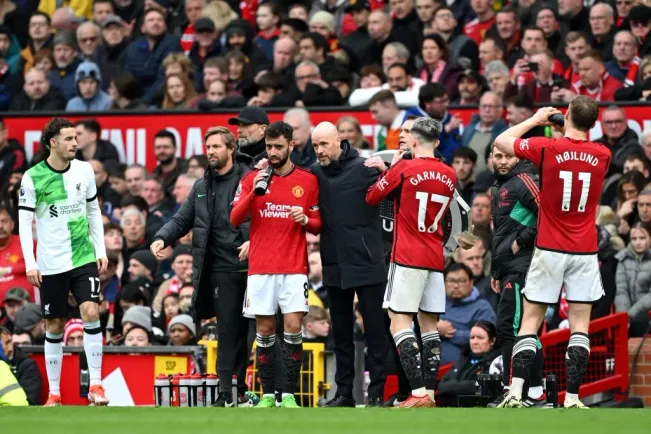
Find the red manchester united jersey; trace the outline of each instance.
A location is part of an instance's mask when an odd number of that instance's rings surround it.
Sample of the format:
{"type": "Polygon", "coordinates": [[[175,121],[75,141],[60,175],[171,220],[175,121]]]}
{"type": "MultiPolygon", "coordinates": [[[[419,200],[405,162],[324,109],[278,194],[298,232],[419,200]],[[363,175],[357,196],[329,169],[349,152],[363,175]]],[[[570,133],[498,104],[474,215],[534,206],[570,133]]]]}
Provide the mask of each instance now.
{"type": "Polygon", "coordinates": [[[412,160],[402,160],[383,173],[376,183],[369,190],[366,197],[367,205],[376,206],[393,192],[397,193],[394,203],[395,225],[391,261],[403,266],[440,271],[444,270],[443,229],[440,223],[454,196],[456,181],[455,170],[434,158],[419,158],[412,160]]]}
{"type": "Polygon", "coordinates": [[[318,183],[314,174],[294,166],[287,174],[281,175],[273,174],[266,195],[260,196],[255,195],[253,181],[258,171],[253,171],[245,176],[239,186],[234,199],[234,205],[231,215],[231,223],[235,226],[239,226],[251,212],[250,226],[249,275],[268,274],[307,274],[306,231],[316,234],[320,232],[321,222],[318,206],[319,196],[318,183]],[[307,224],[302,226],[289,215],[293,206],[301,207],[308,218],[307,224]]]}
{"type": "Polygon", "coordinates": [[[596,214],[605,176],[611,161],[611,152],[606,146],[586,141],[568,139],[531,138],[516,140],[514,147],[516,156],[533,162],[539,169],[541,181],[540,192],[540,202],[536,246],[543,249],[574,254],[589,254],[597,252],[596,214]]]}

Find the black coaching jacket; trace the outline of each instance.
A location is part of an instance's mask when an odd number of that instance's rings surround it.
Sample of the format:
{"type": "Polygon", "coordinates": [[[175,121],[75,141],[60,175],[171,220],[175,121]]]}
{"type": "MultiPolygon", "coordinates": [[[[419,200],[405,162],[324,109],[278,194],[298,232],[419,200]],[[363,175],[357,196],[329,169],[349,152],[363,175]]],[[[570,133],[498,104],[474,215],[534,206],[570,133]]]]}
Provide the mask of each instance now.
{"type": "Polygon", "coordinates": [[[535,168],[529,161],[521,160],[508,174],[502,175],[495,173],[496,180],[492,187],[492,215],[493,219],[492,256],[491,272],[493,279],[497,280],[509,275],[527,272],[532,256],[535,243],[538,208],[539,183],[535,168]],[[516,238],[522,246],[516,255],[513,254],[511,246],[516,238]]]}
{"type": "Polygon", "coordinates": [[[208,166],[203,178],[195,183],[188,198],[170,220],[156,234],[154,238],[163,240],[166,246],[173,244],[191,230],[193,231],[192,248],[193,263],[192,278],[195,291],[193,297],[193,308],[197,320],[214,317],[214,292],[210,283],[211,271],[238,272],[246,272],[248,264],[239,260],[239,246],[249,239],[250,224],[248,220],[236,229],[230,223],[230,215],[233,199],[240,181],[250,169],[252,157],[236,152],[233,169],[221,177],[208,166]],[[209,249],[208,242],[214,243],[209,249]],[[209,252],[215,252],[214,258],[209,252]],[[218,264],[211,263],[218,260],[218,264]],[[219,224],[213,224],[216,220],[219,224]]]}
{"type": "Polygon", "coordinates": [[[320,190],[319,207],[322,220],[321,245],[320,251],[323,269],[323,286],[346,289],[386,282],[387,274],[385,264],[381,222],[379,208],[366,205],[366,195],[368,188],[374,184],[379,175],[376,169],[364,167],[365,158],[359,156],[358,151],[345,140],[341,142],[342,152],[340,159],[332,162],[327,166],[322,166],[317,162],[310,169],[317,176],[320,190]]]}

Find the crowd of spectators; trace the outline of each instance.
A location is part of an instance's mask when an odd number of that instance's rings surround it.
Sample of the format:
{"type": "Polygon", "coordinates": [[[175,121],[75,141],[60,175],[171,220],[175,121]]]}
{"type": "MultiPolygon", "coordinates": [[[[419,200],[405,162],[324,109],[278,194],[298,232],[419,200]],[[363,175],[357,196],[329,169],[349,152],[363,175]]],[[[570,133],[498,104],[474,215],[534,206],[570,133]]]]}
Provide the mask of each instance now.
{"type": "MultiPolygon", "coordinates": [[[[532,116],[536,103],[567,102],[575,95],[588,95],[601,102],[646,100],[651,90],[651,27],[651,7],[632,0],[587,4],[581,0],[560,0],[557,5],[523,0],[498,9],[488,0],[462,0],[440,3],[434,0],[391,0],[388,5],[364,0],[322,1],[295,3],[184,0],[80,0],[61,7],[54,1],[2,0],[0,11],[0,110],[94,112],[156,108],[213,110],[251,105],[286,108],[284,120],[294,127],[296,146],[291,160],[306,168],[316,161],[310,138],[312,124],[306,106],[367,106],[378,125],[373,147],[363,135],[358,119],[341,116],[336,124],[342,138],[361,150],[397,149],[405,133],[401,126],[410,115],[430,116],[443,122],[439,154],[456,170],[459,193],[470,206],[479,241],[471,250],[455,252],[446,271],[447,312],[439,319],[443,363],[461,362],[495,354],[495,314],[499,296],[491,291],[491,141],[505,129],[532,116]],[[466,126],[447,109],[453,104],[479,106],[466,126]]],[[[92,164],[103,210],[109,267],[101,277],[101,322],[108,346],[189,345],[216,336],[213,320],[195,324],[192,315],[192,232],[168,249],[166,261],[158,262],[148,249],[154,235],[187,198],[194,183],[203,176],[208,160],[202,155],[179,159],[175,135],[162,129],[149,144],[158,162],[153,172],[138,164],[125,165],[111,142],[100,139],[101,125],[91,117],[76,122],[79,158],[92,164]]],[[[615,104],[602,112],[603,144],[611,149],[613,158],[598,214],[599,257],[606,296],[594,307],[593,318],[620,311],[629,313],[632,337],[646,332],[651,299],[651,186],[650,182],[651,134],[639,135],[628,126],[626,112],[615,104]]],[[[16,201],[23,172],[44,157],[38,153],[28,162],[21,142],[9,136],[5,123],[0,120],[0,186],[4,197],[0,210],[0,322],[3,346],[13,364],[22,363],[20,344],[42,344],[45,332],[37,292],[27,281],[17,232],[16,201]]],[[[323,290],[318,236],[308,235],[310,310],[304,321],[304,339],[331,344],[327,296],[323,290]]],[[[265,131],[259,124],[238,127],[238,143],[256,157],[265,131]]],[[[79,313],[70,296],[64,344],[81,345],[79,313]]],[[[564,298],[546,314],[546,329],[567,327],[567,302],[564,298]]],[[[356,310],[358,337],[363,338],[363,324],[356,310]]]]}
{"type": "Polygon", "coordinates": [[[537,103],[568,102],[575,94],[588,95],[600,101],[627,101],[646,100],[651,89],[649,55],[651,51],[651,8],[640,1],[622,0],[614,3],[571,0],[545,3],[522,0],[503,7],[488,0],[461,0],[441,3],[435,0],[391,0],[387,6],[381,1],[356,0],[285,2],[178,0],[82,0],[61,4],[43,0],[3,0],[0,15],[0,110],[32,111],[63,110],[76,112],[155,108],[208,110],[256,105],[267,107],[366,105],[379,90],[391,90],[400,106],[423,106],[421,88],[428,83],[441,83],[449,100],[459,104],[478,105],[482,93],[489,89],[505,101],[518,94],[526,94],[537,103]]]}

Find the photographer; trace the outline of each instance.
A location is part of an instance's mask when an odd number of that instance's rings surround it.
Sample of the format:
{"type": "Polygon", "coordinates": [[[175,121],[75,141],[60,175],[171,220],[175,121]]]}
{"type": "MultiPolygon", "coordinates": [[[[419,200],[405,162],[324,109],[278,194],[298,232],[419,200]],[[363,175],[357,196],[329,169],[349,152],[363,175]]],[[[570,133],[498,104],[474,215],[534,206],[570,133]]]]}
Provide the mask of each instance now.
{"type": "Polygon", "coordinates": [[[542,49],[529,56],[529,63],[518,63],[513,69],[512,77],[505,90],[504,99],[509,99],[519,94],[524,94],[537,103],[546,103],[551,101],[551,97],[554,87],[565,87],[562,77],[553,76],[553,53],[547,49],[542,49]],[[524,69],[527,69],[533,73],[534,79],[522,84],[518,82],[519,75],[523,73],[524,69]]]}
{"type": "MultiPolygon", "coordinates": [[[[209,162],[204,178],[195,183],[187,199],[169,222],[156,233],[150,249],[159,260],[166,258],[163,249],[173,244],[191,230],[193,230],[192,247],[192,282],[194,286],[193,305],[195,321],[198,325],[202,319],[217,317],[218,325],[218,371],[221,391],[215,406],[233,406],[233,398],[230,393],[233,373],[237,374],[240,393],[244,393],[246,368],[248,363],[247,340],[250,321],[242,316],[247,279],[249,239],[249,221],[245,222],[236,229],[231,225],[229,220],[231,205],[240,181],[248,171],[252,157],[236,152],[236,141],[232,133],[225,127],[212,127],[205,133],[204,142],[209,162]]],[[[248,402],[241,398],[239,407],[248,402]]]]}

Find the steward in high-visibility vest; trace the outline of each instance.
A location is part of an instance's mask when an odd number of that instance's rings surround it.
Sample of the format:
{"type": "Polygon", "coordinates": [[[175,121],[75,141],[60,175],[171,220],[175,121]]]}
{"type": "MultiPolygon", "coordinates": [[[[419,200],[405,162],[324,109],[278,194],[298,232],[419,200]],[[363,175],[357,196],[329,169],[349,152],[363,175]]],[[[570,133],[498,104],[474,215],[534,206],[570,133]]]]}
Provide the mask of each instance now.
{"type": "Polygon", "coordinates": [[[5,406],[29,406],[25,393],[19,384],[10,367],[6,362],[6,358],[2,346],[0,346],[0,407],[5,406]]]}

